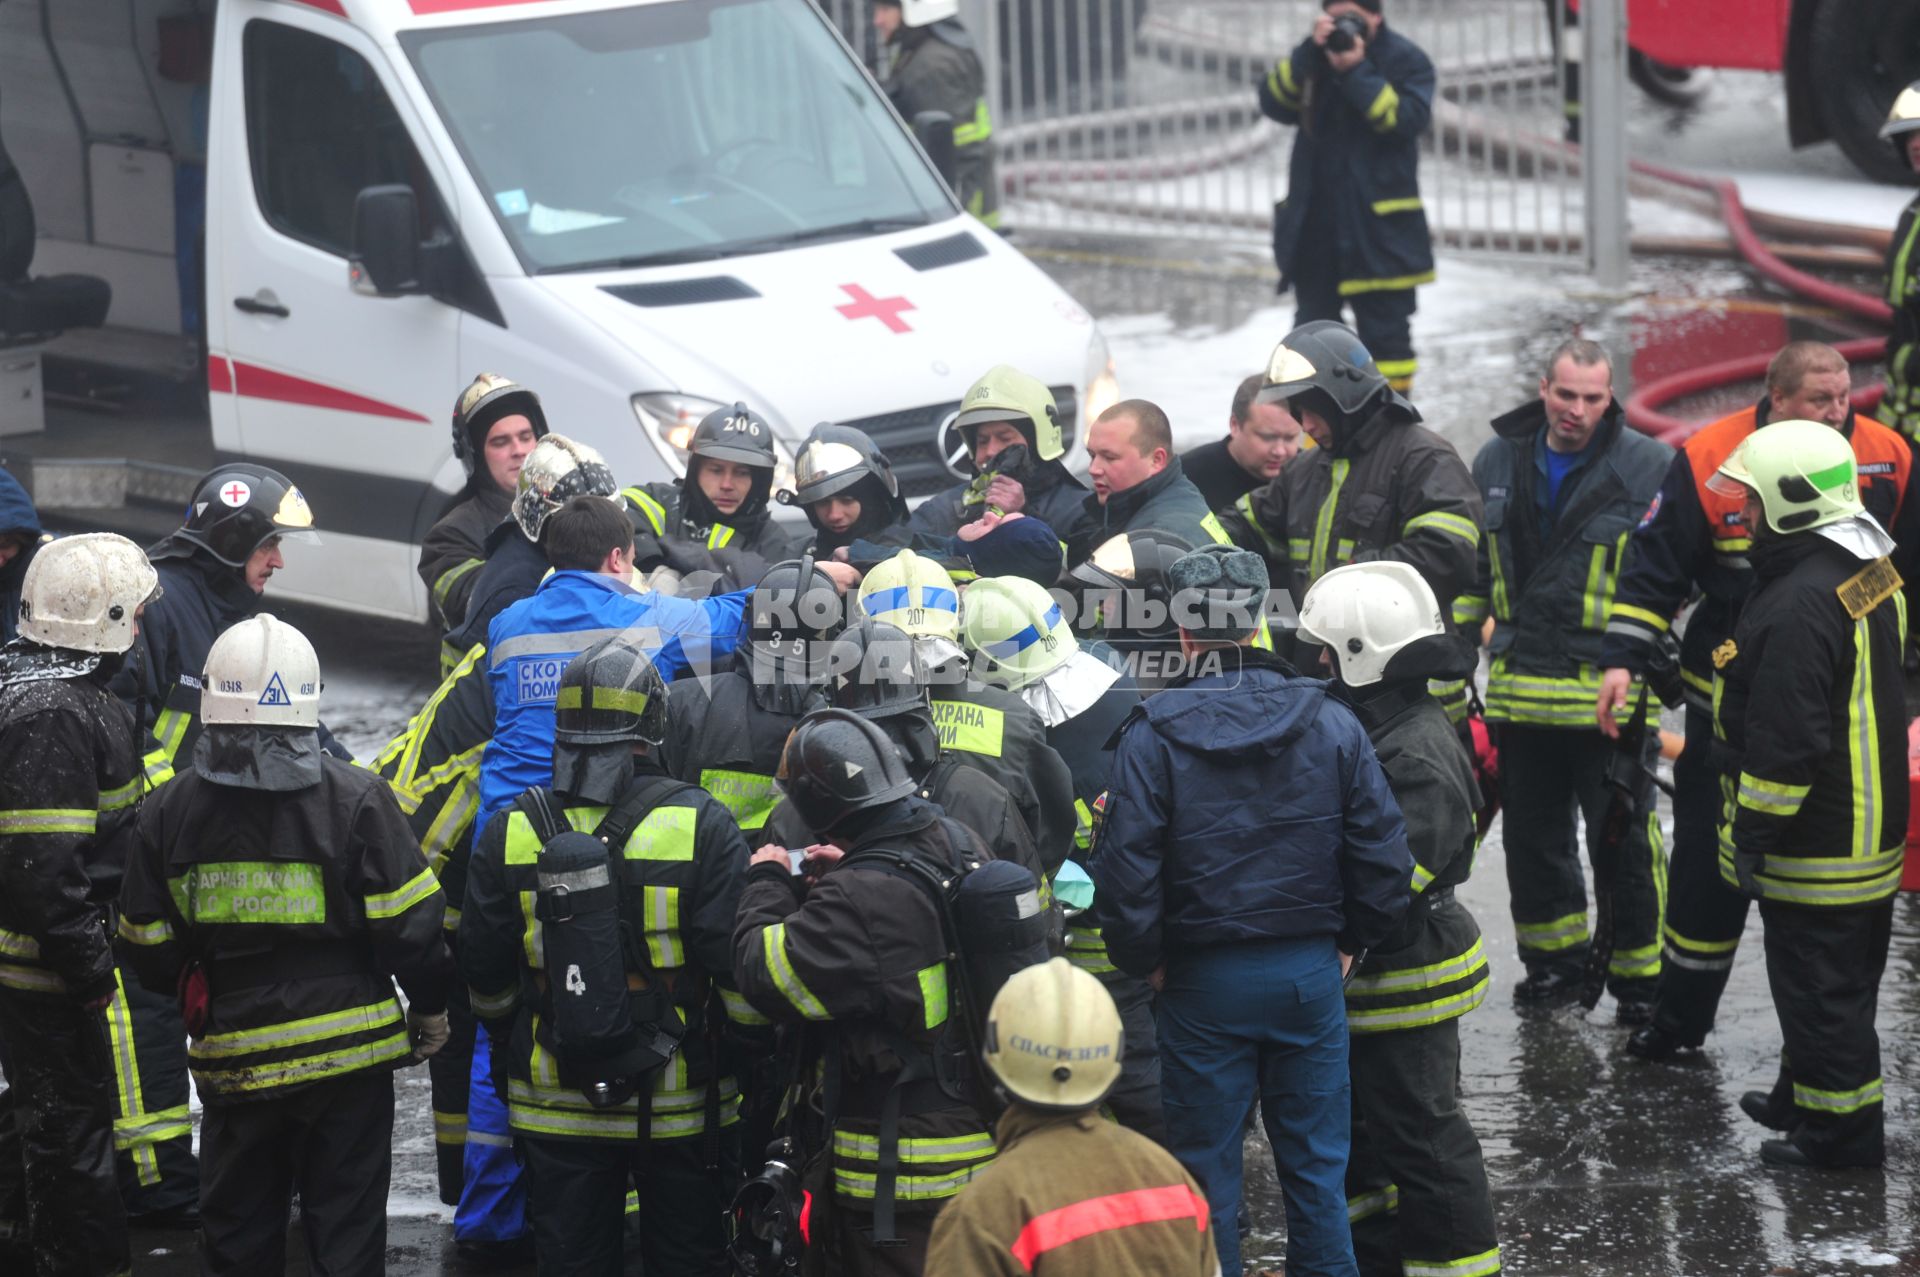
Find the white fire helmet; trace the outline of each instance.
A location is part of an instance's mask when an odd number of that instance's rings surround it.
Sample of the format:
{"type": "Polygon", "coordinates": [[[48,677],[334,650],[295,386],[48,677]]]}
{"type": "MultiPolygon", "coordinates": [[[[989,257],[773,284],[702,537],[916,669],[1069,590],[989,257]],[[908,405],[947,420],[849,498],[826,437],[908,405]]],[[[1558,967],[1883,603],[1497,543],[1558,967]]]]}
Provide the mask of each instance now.
{"type": "Polygon", "coordinates": [[[125,537],[102,532],[58,538],[42,546],[28,567],[23,584],[18,626],[21,636],[39,645],[100,654],[125,653],[134,643],[136,612],[161,596],[156,573],[144,551],[125,537]]]}
{"type": "Polygon", "coordinates": [[[897,3],[902,10],[902,22],[905,27],[914,28],[929,26],[940,21],[957,17],[959,12],[959,0],[880,0],[881,3],[897,3]]]}
{"type": "Polygon", "coordinates": [[[1446,624],[1431,588],[1412,565],[1393,561],[1377,561],[1343,566],[1325,574],[1309,588],[1300,612],[1299,628],[1319,644],[1331,649],[1338,664],[1341,681],[1351,688],[1380,683],[1393,656],[1418,640],[1446,632],[1446,624]]]}
{"type": "Polygon", "coordinates": [[[312,645],[299,630],[264,613],[234,625],[220,635],[209,652],[203,679],[200,716],[202,723],[312,729],[318,725],[321,682],[318,661],[312,645]]]}

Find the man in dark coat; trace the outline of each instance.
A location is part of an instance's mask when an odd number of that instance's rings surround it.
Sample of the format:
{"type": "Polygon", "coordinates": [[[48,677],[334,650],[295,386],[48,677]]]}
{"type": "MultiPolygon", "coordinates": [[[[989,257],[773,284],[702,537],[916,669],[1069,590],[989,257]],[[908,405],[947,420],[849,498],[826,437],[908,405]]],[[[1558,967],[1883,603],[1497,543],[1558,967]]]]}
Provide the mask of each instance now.
{"type": "Polygon", "coordinates": [[[1304,446],[1312,446],[1300,423],[1281,402],[1263,402],[1257,397],[1266,382],[1264,373],[1253,373],[1240,382],[1231,401],[1227,436],[1188,450],[1179,457],[1187,478],[1200,490],[1210,510],[1227,510],[1241,497],[1273,481],[1284,464],[1304,446]]]}
{"type": "Polygon", "coordinates": [[[990,228],[999,227],[999,189],[991,148],[992,124],[987,100],[984,70],[971,36],[958,19],[958,0],[876,0],[872,21],[885,46],[881,83],[902,118],[911,124],[917,114],[930,111],[944,112],[953,120],[955,157],[954,187],[963,207],[990,228]]]}
{"type": "Polygon", "coordinates": [[[1260,556],[1229,547],[1204,547],[1174,564],[1175,600],[1200,627],[1182,630],[1183,650],[1196,659],[1195,673],[1143,702],[1120,732],[1113,757],[1104,830],[1092,860],[1096,909],[1112,962],[1156,984],[1168,1146],[1207,1192],[1224,1277],[1239,1275],[1243,1134],[1250,1106],[1258,1097],[1286,1200],[1289,1272],[1297,1276],[1355,1273],[1344,1180],[1350,1143],[1347,1023],[1340,982],[1355,957],[1387,940],[1408,906],[1413,864],[1400,811],[1362,724],[1325,687],[1252,644],[1269,583],[1260,556]]]}
{"type": "Polygon", "coordinates": [[[1076,564],[1094,548],[1131,530],[1165,531],[1195,546],[1228,541],[1227,533],[1209,510],[1201,492],[1185,477],[1179,458],[1173,455],[1171,425],[1163,409],[1147,400],[1124,400],[1102,413],[1088,433],[1089,475],[1095,492],[1085,503],[1086,516],[1070,549],[1070,562],[1076,564]]]}
{"type": "Polygon", "coordinates": [[[1323,0],[1323,11],[1309,36],[1272,68],[1257,89],[1262,112],[1284,124],[1300,126],[1290,162],[1287,200],[1276,206],[1273,245],[1283,291],[1292,286],[1297,294],[1296,326],[1317,319],[1340,319],[1343,306],[1352,305],[1356,328],[1396,391],[1407,393],[1417,368],[1410,332],[1416,286],[1434,280],[1434,259],[1417,179],[1419,138],[1428,129],[1435,83],[1433,63],[1417,45],[1386,27],[1379,0],[1323,0]]]}
{"type": "Polygon", "coordinates": [[[508,518],[521,466],[548,429],[537,395],[502,376],[482,373],[461,392],[452,418],[454,452],[466,470],[466,484],[450,501],[423,541],[417,571],[429,591],[431,610],[445,628],[459,626],[485,557],[484,549],[490,532],[508,518]]]}

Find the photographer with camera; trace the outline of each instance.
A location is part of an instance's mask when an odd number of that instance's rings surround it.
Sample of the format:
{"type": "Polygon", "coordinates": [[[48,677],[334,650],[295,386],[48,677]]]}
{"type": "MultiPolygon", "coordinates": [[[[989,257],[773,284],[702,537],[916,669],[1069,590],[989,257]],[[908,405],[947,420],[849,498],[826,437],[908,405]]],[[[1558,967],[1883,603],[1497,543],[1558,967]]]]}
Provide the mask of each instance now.
{"type": "Polygon", "coordinates": [[[1279,59],[1258,86],[1259,106],[1268,117],[1300,129],[1291,158],[1287,198],[1275,207],[1273,245],[1282,293],[1293,287],[1297,294],[1296,326],[1317,319],[1341,319],[1343,306],[1352,305],[1355,327],[1395,391],[1408,393],[1417,365],[1410,336],[1416,286],[1434,280],[1434,266],[1428,227],[1418,189],[1418,140],[1429,125],[1436,72],[1422,49],[1386,26],[1379,0],[1326,0],[1310,34],[1288,55],[1279,59]]]}

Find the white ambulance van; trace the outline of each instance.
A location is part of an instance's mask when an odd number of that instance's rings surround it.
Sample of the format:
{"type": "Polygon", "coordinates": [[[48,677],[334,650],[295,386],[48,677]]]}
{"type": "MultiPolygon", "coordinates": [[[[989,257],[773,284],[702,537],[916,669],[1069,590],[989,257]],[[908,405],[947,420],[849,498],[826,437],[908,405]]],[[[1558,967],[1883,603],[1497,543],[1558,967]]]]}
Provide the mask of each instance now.
{"type": "MultiPolygon", "coordinates": [[[[95,350],[154,334],[193,350],[195,271],[181,267],[204,239],[205,438],[159,462],[246,458],[286,470],[308,495],[326,544],[290,554],[275,593],[393,617],[426,616],[415,546],[463,477],[450,449],[450,405],[471,375],[498,371],[538,391],[554,428],[600,447],[625,483],[680,474],[690,428],[713,406],[743,400],[771,419],[788,453],[820,421],[857,425],[875,437],[915,496],[951,484],[936,439],[968,383],[994,363],[1011,362],[1045,379],[1078,430],[1118,394],[1104,339],[1086,312],[1008,244],[962,212],[922,147],[811,0],[86,0],[0,0],[0,137],[33,202],[39,233],[31,274],[89,274],[110,283],[113,301],[95,350]],[[204,164],[204,230],[182,189],[204,164]]],[[[60,420],[28,446],[38,470],[63,454],[60,420]]],[[[139,404],[125,405],[115,430],[142,429],[139,404]]]]}

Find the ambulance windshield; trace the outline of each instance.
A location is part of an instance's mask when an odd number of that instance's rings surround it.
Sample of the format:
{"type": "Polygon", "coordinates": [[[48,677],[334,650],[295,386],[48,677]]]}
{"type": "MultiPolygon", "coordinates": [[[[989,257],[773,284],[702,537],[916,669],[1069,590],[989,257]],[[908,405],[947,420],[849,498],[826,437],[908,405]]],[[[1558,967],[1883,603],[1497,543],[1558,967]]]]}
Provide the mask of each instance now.
{"type": "Polygon", "coordinates": [[[404,33],[400,39],[481,189],[530,272],[578,271],[715,259],[926,224],[958,210],[869,81],[808,0],[669,0],[564,16],[404,33]]]}

